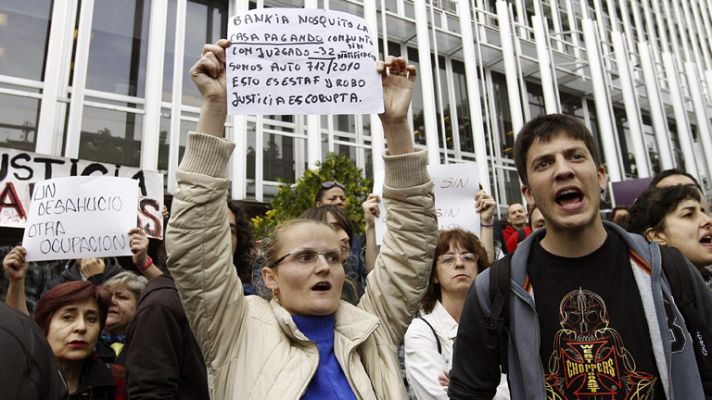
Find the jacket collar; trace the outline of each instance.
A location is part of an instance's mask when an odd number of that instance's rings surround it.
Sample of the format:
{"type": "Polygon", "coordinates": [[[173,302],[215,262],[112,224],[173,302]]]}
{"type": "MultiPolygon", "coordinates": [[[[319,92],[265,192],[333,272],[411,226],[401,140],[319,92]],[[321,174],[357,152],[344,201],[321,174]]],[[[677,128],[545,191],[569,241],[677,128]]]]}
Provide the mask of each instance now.
{"type": "Polygon", "coordinates": [[[178,291],[172,278],[166,275],[161,275],[152,279],[145,288],[141,295],[139,300],[139,304],[152,293],[155,292],[168,289],[169,290],[178,291]]]}
{"type": "MultiPolygon", "coordinates": [[[[342,300],[336,312],[335,319],[335,332],[342,335],[351,341],[356,342],[363,342],[379,325],[379,319],[373,315],[347,302],[342,300]]],[[[293,341],[305,345],[309,344],[309,339],[299,330],[288,311],[282,307],[277,299],[271,299],[270,304],[276,318],[283,332],[293,341]]]]}
{"type": "Polygon", "coordinates": [[[458,325],[457,321],[452,317],[439,300],[435,302],[435,304],[431,313],[423,317],[428,318],[435,322],[435,329],[440,331],[438,333],[447,339],[454,339],[457,333],[458,325]]]}
{"type": "MultiPolygon", "coordinates": [[[[628,232],[616,224],[609,221],[602,221],[606,230],[617,234],[623,239],[630,250],[635,252],[645,260],[651,263],[655,275],[659,269],[659,255],[656,256],[651,250],[652,246],[640,235],[628,232]]],[[[519,284],[518,286],[523,287],[527,276],[527,270],[528,262],[532,247],[535,242],[540,240],[545,234],[545,229],[541,229],[534,232],[522,242],[518,246],[512,257],[512,279],[519,284]]]]}

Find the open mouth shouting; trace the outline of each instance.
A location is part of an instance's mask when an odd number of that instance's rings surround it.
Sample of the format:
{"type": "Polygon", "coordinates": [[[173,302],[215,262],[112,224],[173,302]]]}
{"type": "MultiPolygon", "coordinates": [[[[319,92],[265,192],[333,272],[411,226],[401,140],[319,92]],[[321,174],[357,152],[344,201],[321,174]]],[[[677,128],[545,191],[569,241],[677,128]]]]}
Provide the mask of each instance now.
{"type": "Polygon", "coordinates": [[[559,206],[565,210],[570,211],[575,211],[579,209],[583,206],[584,200],[584,196],[582,191],[577,187],[566,187],[557,191],[555,195],[555,201],[559,206]]]}
{"type": "Polygon", "coordinates": [[[710,233],[706,233],[699,241],[699,243],[704,247],[709,250],[712,250],[712,234],[710,233]]]}
{"type": "Polygon", "coordinates": [[[312,286],[311,289],[312,291],[321,292],[327,292],[331,290],[332,286],[330,282],[326,281],[321,281],[312,286]]]}

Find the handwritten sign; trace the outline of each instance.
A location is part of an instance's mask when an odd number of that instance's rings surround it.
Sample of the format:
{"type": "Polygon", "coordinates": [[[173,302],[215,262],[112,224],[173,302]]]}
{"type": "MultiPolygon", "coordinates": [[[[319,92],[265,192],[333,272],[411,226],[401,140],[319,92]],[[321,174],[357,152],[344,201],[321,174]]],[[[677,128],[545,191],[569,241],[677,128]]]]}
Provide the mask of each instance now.
{"type": "Polygon", "coordinates": [[[228,25],[228,37],[232,44],[227,50],[227,83],[228,107],[230,114],[270,114],[274,115],[293,114],[338,114],[383,113],[383,94],[380,78],[375,68],[376,56],[372,35],[364,19],[347,13],[320,9],[306,9],[270,8],[254,10],[232,17],[228,25]]]}
{"type": "Polygon", "coordinates": [[[31,195],[37,183],[44,180],[61,177],[76,176],[114,176],[130,178],[136,180],[140,191],[137,226],[142,227],[149,237],[162,239],[164,230],[162,213],[163,199],[163,175],[157,172],[117,165],[44,155],[4,148],[0,148],[0,226],[6,227],[25,228],[27,221],[27,211],[30,207],[31,195]]]}
{"type": "MultiPolygon", "coordinates": [[[[459,228],[472,232],[479,236],[480,228],[479,214],[475,211],[475,195],[479,190],[479,179],[476,163],[465,163],[461,164],[429,165],[427,168],[435,187],[435,206],[439,229],[444,230],[459,228]]],[[[387,213],[384,202],[382,200],[380,206],[380,215],[376,222],[376,238],[378,245],[382,243],[384,235],[387,229],[385,221],[387,213]]],[[[374,175],[374,193],[381,195],[384,181],[384,171],[377,171],[374,175]]]]}
{"type": "Polygon", "coordinates": [[[128,239],[128,231],[135,226],[138,198],[138,186],[136,181],[128,178],[86,176],[58,178],[36,183],[22,244],[27,250],[27,261],[33,261],[131,255],[128,239]]]}

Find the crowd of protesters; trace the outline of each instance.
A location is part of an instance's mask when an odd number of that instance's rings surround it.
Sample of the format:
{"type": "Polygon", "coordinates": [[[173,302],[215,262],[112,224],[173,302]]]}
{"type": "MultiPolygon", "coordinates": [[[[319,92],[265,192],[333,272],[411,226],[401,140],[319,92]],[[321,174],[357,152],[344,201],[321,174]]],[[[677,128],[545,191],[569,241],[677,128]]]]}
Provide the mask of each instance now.
{"type": "Polygon", "coordinates": [[[203,99],[197,130],[190,135],[180,167],[165,242],[151,241],[139,227],[127,232],[133,257],[126,263],[110,257],[28,264],[24,247],[6,248],[3,263],[3,302],[0,306],[0,398],[7,399],[454,399],[574,399],[585,398],[668,399],[712,399],[712,359],[707,360],[712,312],[712,223],[703,189],[694,177],[680,170],[662,171],[629,209],[615,208],[606,222],[601,214],[601,195],[608,184],[589,131],[572,116],[553,114],[532,119],[516,137],[514,157],[526,203],[507,204],[506,226],[499,232],[495,219],[498,206],[490,194],[480,190],[471,203],[481,219],[479,235],[460,229],[438,231],[432,181],[426,169],[427,155],[414,145],[407,117],[417,70],[400,57],[377,62],[384,93],[384,111],[380,116],[387,145],[383,199],[388,210],[387,231],[380,247],[376,242],[375,223],[381,198],[373,193],[362,204],[365,220],[363,238],[344,211],[350,195],[340,182],[323,182],[310,209],[277,227],[258,254],[246,214],[227,199],[228,161],[235,146],[223,137],[226,111],[225,53],[229,40],[206,45],[190,74],[203,99]]]}

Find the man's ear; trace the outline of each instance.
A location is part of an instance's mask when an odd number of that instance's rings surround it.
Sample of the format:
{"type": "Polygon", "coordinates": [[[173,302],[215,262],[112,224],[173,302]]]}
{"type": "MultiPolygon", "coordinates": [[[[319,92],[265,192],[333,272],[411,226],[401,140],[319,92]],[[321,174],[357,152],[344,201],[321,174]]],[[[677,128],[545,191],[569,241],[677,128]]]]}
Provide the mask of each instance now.
{"type": "Polygon", "coordinates": [[[536,205],[532,194],[530,189],[527,184],[522,184],[520,189],[521,193],[524,197],[526,199],[527,205],[531,207],[532,206],[536,205]]]}
{"type": "Polygon", "coordinates": [[[321,207],[321,204],[318,200],[315,204],[316,209],[317,208],[321,207]]]}
{"type": "Polygon", "coordinates": [[[270,289],[276,289],[278,286],[276,279],[276,272],[274,269],[267,267],[263,267],[261,271],[262,272],[263,280],[264,282],[266,287],[270,289]]]}
{"type": "Polygon", "coordinates": [[[600,166],[597,168],[597,172],[599,184],[599,188],[601,189],[602,194],[605,190],[607,186],[608,180],[607,176],[606,169],[604,166],[600,166]]]}
{"type": "Polygon", "coordinates": [[[667,238],[665,234],[666,233],[660,232],[652,228],[648,228],[644,233],[645,238],[650,242],[650,241],[654,241],[663,246],[667,245],[667,238]]]}

